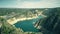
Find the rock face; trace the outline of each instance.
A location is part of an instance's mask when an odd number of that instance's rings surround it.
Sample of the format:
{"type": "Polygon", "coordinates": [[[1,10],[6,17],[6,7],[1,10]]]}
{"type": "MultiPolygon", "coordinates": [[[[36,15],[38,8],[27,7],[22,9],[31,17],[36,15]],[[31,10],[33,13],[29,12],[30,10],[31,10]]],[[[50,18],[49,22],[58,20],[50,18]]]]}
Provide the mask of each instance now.
{"type": "Polygon", "coordinates": [[[48,16],[37,21],[37,23],[35,24],[37,29],[37,28],[41,30],[41,32],[43,32],[43,34],[60,34],[60,10],[59,10],[60,8],[52,8],[45,11],[43,14],[48,16]],[[39,26],[40,28],[38,28],[39,26]],[[37,24],[37,25],[36,24],[37,24]]]}

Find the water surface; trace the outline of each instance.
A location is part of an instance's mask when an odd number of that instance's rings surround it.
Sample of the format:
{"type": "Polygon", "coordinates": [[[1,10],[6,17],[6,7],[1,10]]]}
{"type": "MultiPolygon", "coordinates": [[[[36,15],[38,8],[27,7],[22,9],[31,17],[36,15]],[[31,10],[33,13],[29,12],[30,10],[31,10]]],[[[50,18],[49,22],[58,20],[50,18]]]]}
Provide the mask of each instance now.
{"type": "Polygon", "coordinates": [[[17,28],[22,28],[24,30],[22,31],[34,32],[39,32],[39,30],[34,27],[33,22],[35,22],[41,18],[43,17],[41,16],[42,17],[38,16],[38,18],[34,19],[26,20],[17,22],[15,25],[17,28]]]}

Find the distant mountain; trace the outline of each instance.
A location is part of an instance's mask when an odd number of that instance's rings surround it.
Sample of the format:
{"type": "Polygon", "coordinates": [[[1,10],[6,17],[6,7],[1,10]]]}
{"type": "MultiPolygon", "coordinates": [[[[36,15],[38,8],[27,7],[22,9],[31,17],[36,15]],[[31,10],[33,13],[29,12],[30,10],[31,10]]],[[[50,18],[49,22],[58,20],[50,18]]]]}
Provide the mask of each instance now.
{"type": "Polygon", "coordinates": [[[0,16],[10,14],[18,13],[27,15],[27,12],[31,12],[35,14],[36,12],[36,10],[43,11],[46,9],[52,9],[50,8],[35,8],[31,9],[19,8],[0,8],[0,16]]]}

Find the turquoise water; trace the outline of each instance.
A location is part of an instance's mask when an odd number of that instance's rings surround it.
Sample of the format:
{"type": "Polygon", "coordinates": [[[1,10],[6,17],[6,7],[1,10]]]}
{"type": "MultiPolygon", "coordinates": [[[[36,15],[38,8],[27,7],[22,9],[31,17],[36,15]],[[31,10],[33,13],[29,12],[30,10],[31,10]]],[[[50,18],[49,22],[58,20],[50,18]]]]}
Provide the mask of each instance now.
{"type": "Polygon", "coordinates": [[[39,19],[43,17],[38,16],[39,18],[28,20],[20,21],[15,24],[15,25],[17,28],[21,28],[25,31],[32,32],[39,32],[39,30],[34,27],[33,22],[35,22],[39,19]]]}

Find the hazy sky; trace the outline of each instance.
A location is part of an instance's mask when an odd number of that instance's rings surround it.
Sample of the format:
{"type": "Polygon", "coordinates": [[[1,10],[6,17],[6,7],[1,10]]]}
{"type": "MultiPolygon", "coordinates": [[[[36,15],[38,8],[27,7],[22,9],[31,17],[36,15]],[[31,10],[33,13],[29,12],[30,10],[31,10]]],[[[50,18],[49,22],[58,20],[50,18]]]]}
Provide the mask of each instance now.
{"type": "Polygon", "coordinates": [[[0,0],[0,8],[49,8],[56,7],[60,7],[60,0],[0,0]]]}

